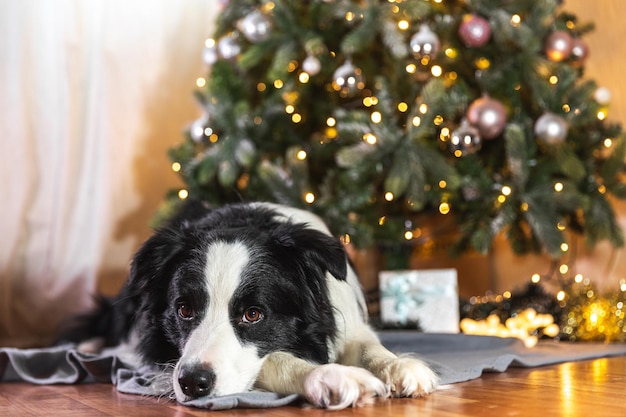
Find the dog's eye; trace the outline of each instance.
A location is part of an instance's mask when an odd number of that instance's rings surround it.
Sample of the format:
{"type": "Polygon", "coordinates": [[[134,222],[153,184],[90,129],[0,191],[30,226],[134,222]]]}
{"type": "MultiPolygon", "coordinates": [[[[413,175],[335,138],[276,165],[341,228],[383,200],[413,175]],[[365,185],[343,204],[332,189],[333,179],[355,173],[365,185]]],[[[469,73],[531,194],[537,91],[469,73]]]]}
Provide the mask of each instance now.
{"type": "Polygon", "coordinates": [[[250,307],[244,311],[241,321],[244,323],[248,323],[252,324],[257,322],[261,320],[264,316],[264,313],[257,307],[250,307]]]}
{"type": "Polygon", "coordinates": [[[189,304],[181,303],[178,306],[178,316],[185,320],[190,320],[194,318],[195,317],[195,313],[193,309],[189,304]]]}

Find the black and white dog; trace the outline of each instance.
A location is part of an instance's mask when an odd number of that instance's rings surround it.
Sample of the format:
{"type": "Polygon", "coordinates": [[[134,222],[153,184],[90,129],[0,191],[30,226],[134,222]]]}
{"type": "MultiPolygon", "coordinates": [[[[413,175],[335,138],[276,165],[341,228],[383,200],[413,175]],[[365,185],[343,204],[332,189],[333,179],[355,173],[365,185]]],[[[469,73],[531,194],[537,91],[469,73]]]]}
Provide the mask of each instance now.
{"type": "Polygon", "coordinates": [[[411,357],[398,357],[383,347],[368,324],[365,301],[355,273],[349,264],[343,247],[317,216],[305,211],[267,203],[250,203],[210,210],[193,203],[146,241],[134,257],[129,279],[119,296],[105,303],[70,335],[86,350],[93,349],[95,340],[104,345],[123,346],[132,353],[132,365],[175,364],[171,377],[175,398],[182,402],[205,396],[217,396],[259,389],[285,394],[299,393],[315,406],[337,409],[369,403],[376,397],[399,396],[416,397],[432,392],[438,378],[422,361],[411,357]]]}

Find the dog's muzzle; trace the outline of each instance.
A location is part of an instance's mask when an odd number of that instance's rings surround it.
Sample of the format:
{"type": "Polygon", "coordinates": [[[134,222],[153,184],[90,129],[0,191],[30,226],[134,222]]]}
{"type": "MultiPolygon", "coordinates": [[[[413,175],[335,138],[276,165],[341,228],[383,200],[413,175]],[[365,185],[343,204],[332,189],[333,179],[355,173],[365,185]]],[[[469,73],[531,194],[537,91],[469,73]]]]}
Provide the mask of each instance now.
{"type": "Polygon", "coordinates": [[[212,368],[202,364],[192,364],[180,368],[178,374],[178,383],[181,390],[186,396],[193,398],[198,398],[210,395],[214,389],[216,376],[212,368]]]}

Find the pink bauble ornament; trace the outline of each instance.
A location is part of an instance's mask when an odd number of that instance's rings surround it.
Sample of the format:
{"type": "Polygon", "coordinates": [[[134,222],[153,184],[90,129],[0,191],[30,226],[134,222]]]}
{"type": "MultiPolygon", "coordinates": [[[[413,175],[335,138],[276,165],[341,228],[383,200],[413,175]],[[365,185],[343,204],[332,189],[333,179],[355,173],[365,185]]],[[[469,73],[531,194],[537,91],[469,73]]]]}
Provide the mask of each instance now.
{"type": "Polygon", "coordinates": [[[556,62],[560,62],[568,58],[572,52],[573,41],[569,33],[562,31],[554,31],[546,40],[544,44],[545,55],[552,61],[556,62]]]}
{"type": "Polygon", "coordinates": [[[487,96],[484,96],[473,101],[468,108],[466,116],[469,123],[473,126],[477,128],[481,138],[488,140],[493,139],[501,134],[507,122],[506,110],[503,104],[498,101],[487,96]]]}
{"type": "Polygon", "coordinates": [[[571,51],[570,55],[573,60],[573,65],[577,67],[584,65],[585,62],[589,54],[589,49],[587,44],[581,39],[578,38],[573,40],[572,45],[571,51]]]}
{"type": "Polygon", "coordinates": [[[468,47],[480,47],[485,45],[491,37],[491,31],[489,23],[485,18],[477,15],[468,14],[464,16],[463,20],[458,31],[459,36],[463,43],[468,47]]]}

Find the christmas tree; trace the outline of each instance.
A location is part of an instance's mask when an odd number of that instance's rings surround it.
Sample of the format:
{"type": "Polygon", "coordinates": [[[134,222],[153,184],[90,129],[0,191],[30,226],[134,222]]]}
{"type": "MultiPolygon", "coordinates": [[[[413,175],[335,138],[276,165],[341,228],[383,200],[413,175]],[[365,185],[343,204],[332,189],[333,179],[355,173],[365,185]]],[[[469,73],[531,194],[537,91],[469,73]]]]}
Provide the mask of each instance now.
{"type": "Polygon", "coordinates": [[[616,246],[624,243],[609,199],[626,197],[622,179],[626,149],[620,126],[606,121],[607,92],[583,76],[588,49],[582,37],[593,28],[564,11],[557,0],[330,0],[288,1],[232,0],[224,2],[213,38],[207,40],[202,56],[211,69],[205,86],[196,93],[205,114],[191,125],[184,142],[170,151],[174,166],[182,175],[188,188],[170,194],[170,203],[189,196],[216,206],[239,201],[264,200],[305,207],[324,217],[335,234],[357,246],[406,247],[417,241],[421,227],[441,217],[452,219],[458,230],[457,252],[472,249],[487,253],[495,236],[504,232],[516,253],[542,252],[559,259],[567,249],[568,235],[581,234],[590,245],[606,238],[616,246]]]}

